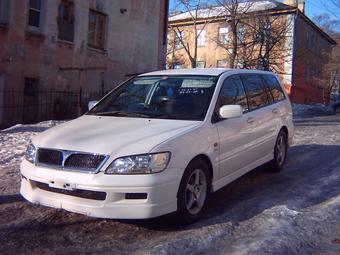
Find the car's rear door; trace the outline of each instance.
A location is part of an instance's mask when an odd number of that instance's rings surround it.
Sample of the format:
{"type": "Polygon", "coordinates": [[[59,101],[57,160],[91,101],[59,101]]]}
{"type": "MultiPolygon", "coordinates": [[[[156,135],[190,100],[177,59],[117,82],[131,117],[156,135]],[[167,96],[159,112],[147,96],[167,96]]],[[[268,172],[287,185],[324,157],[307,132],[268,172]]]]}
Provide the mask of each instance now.
{"type": "Polygon", "coordinates": [[[264,158],[271,154],[273,141],[275,139],[277,127],[277,120],[275,115],[273,112],[275,108],[273,105],[273,99],[260,74],[254,73],[249,74],[242,74],[241,77],[247,95],[249,110],[245,115],[247,124],[246,130],[249,135],[250,143],[247,144],[246,152],[244,154],[244,160],[248,165],[264,158]]]}

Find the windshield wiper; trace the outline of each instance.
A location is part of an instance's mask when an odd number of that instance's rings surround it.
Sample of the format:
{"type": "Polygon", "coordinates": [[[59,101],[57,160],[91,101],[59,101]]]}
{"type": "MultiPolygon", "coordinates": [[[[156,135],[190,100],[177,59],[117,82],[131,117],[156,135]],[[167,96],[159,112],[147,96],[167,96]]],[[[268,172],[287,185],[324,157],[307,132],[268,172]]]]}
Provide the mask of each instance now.
{"type": "Polygon", "coordinates": [[[146,114],[138,112],[132,112],[116,111],[113,111],[109,112],[102,112],[92,113],[90,114],[101,116],[113,116],[130,117],[141,117],[148,118],[151,116],[146,114]]]}

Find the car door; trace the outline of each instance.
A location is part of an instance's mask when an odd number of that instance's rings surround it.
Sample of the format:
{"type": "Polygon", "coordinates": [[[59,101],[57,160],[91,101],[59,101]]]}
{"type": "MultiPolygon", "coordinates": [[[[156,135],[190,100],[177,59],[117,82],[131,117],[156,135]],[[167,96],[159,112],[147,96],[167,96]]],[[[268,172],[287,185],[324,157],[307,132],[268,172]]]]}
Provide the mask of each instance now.
{"type": "Polygon", "coordinates": [[[245,91],[243,87],[241,79],[237,74],[226,78],[221,87],[217,100],[213,117],[213,123],[216,125],[219,137],[219,155],[218,159],[219,165],[219,177],[222,178],[244,167],[247,163],[244,159],[245,155],[244,154],[247,148],[247,144],[251,143],[252,136],[249,133],[249,123],[247,123],[247,114],[241,116],[241,117],[229,119],[220,119],[218,113],[219,109],[224,105],[232,105],[237,104],[242,106],[244,114],[248,112],[248,106],[245,91]]]}
{"type": "Polygon", "coordinates": [[[274,108],[272,107],[273,99],[259,74],[254,73],[252,74],[242,74],[241,77],[245,90],[248,99],[249,111],[246,115],[247,126],[246,131],[249,135],[251,142],[247,144],[244,161],[249,164],[260,160],[269,156],[272,151],[272,145],[275,138],[277,126],[277,121],[273,113],[274,108]]]}

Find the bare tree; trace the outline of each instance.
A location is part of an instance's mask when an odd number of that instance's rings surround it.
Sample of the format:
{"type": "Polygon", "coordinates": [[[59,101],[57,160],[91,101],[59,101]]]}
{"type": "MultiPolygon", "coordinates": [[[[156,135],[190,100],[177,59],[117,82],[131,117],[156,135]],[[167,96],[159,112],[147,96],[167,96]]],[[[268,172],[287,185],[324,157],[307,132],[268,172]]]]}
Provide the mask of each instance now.
{"type": "Polygon", "coordinates": [[[251,40],[248,39],[245,45],[242,56],[245,68],[254,68],[273,71],[279,74],[285,74],[284,65],[285,61],[288,61],[292,55],[292,45],[288,42],[292,40],[292,21],[286,16],[273,15],[269,13],[262,13],[259,15],[251,15],[243,21],[245,25],[249,35],[251,35],[251,40]]]}
{"type": "Polygon", "coordinates": [[[179,10],[183,10],[187,13],[188,17],[187,18],[193,23],[189,26],[194,28],[192,29],[188,29],[184,26],[172,25],[171,21],[169,24],[169,33],[172,38],[169,43],[172,43],[168,57],[169,62],[173,63],[178,57],[176,51],[180,48],[184,50],[190,62],[191,67],[196,68],[198,41],[204,31],[205,27],[211,22],[212,22],[214,18],[211,12],[212,8],[203,1],[201,0],[177,0],[177,7],[179,10]],[[201,14],[209,18],[202,19],[201,14]],[[190,33],[193,33],[193,37],[192,35],[190,39],[190,33]],[[189,40],[193,38],[193,41],[189,40]]]}
{"type": "Polygon", "coordinates": [[[225,17],[225,27],[230,28],[230,32],[231,38],[230,43],[225,42],[219,38],[216,41],[218,45],[226,50],[229,56],[229,68],[236,68],[237,64],[237,58],[239,53],[239,49],[244,46],[245,42],[245,32],[244,27],[242,21],[245,17],[250,9],[254,5],[253,1],[231,0],[216,0],[216,3],[223,8],[223,13],[225,17]]]}

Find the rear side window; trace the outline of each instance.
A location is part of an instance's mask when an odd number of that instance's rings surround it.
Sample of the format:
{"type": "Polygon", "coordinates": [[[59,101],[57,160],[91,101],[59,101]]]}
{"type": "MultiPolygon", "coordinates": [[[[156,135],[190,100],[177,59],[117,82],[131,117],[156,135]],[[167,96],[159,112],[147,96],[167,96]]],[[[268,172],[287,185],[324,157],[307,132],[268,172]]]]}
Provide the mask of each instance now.
{"type": "Polygon", "coordinates": [[[276,77],[272,75],[263,75],[263,77],[267,85],[271,95],[273,98],[274,102],[279,101],[285,99],[285,97],[284,92],[283,92],[281,87],[276,77]]]}
{"type": "Polygon", "coordinates": [[[222,107],[224,105],[241,105],[243,109],[243,112],[248,111],[248,107],[247,100],[244,88],[241,80],[239,76],[232,76],[234,77],[227,78],[222,85],[218,99],[217,105],[218,109],[222,107]]]}
{"type": "Polygon", "coordinates": [[[242,75],[242,79],[244,84],[245,90],[248,98],[248,102],[250,110],[253,110],[266,105],[270,103],[270,99],[268,94],[267,94],[265,86],[261,77],[257,74],[250,74],[248,75],[242,75]]]}

